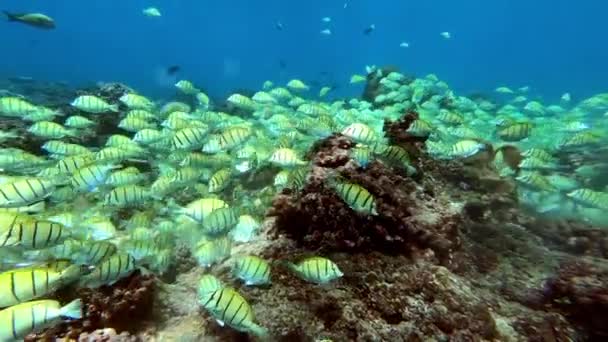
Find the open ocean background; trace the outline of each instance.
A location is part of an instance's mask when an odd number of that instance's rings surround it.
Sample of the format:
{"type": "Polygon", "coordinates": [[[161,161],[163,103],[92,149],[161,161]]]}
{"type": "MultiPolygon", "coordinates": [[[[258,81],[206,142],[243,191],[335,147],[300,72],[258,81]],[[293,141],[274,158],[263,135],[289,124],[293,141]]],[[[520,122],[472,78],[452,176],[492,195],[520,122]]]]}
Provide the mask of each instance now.
{"type": "Polygon", "coordinates": [[[283,82],[296,77],[306,81],[340,86],[333,96],[356,95],[362,86],[347,86],[350,75],[364,72],[364,65],[398,65],[403,72],[419,75],[435,73],[458,93],[489,92],[500,84],[514,88],[529,85],[533,93],[551,101],[570,91],[574,101],[606,90],[608,75],[608,41],[605,21],[608,2],[595,0],[568,1],[564,0],[435,0],[415,1],[393,0],[353,0],[343,9],[344,1],[291,1],[269,0],[264,1],[236,0],[214,1],[190,0],[168,1],[66,1],[9,0],[1,2],[0,9],[16,12],[44,12],[55,19],[58,28],[49,32],[16,23],[1,23],[0,77],[29,76],[38,79],[68,82],[75,85],[101,81],[116,81],[128,84],[148,96],[169,97],[174,94],[173,81],[163,76],[162,69],[175,64],[182,66],[180,77],[191,80],[214,96],[223,97],[237,89],[258,89],[264,80],[283,82]],[[159,18],[147,18],[140,12],[149,5],[159,8],[163,16],[159,18]],[[367,37],[361,32],[373,22],[377,30],[367,37]],[[323,36],[318,32],[327,27],[333,31],[332,36],[323,36]],[[453,39],[447,40],[439,35],[443,31],[450,31],[453,39]],[[320,22],[325,15],[332,18],[330,25],[320,22]],[[409,42],[411,48],[399,48],[401,41],[409,42]],[[277,21],[283,22],[284,30],[274,28],[277,21]]]}

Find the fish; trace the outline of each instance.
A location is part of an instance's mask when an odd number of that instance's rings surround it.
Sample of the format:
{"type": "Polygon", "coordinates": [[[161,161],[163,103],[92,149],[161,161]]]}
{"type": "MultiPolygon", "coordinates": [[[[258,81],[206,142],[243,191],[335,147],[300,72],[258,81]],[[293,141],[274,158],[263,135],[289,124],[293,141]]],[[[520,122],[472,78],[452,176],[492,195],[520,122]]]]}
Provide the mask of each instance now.
{"type": "Polygon", "coordinates": [[[221,326],[226,325],[238,331],[255,334],[258,338],[265,338],[268,334],[267,329],[259,325],[254,322],[255,318],[252,309],[244,297],[237,292],[234,288],[228,287],[223,287],[209,294],[205,301],[201,303],[202,307],[214,317],[221,326]]]}
{"type": "Polygon", "coordinates": [[[329,29],[324,29],[320,31],[321,34],[327,36],[331,35],[332,33],[333,32],[329,29]]]}
{"type": "Polygon", "coordinates": [[[211,295],[218,290],[219,290],[225,286],[222,283],[218,278],[211,274],[204,274],[200,279],[198,285],[198,294],[199,302],[201,305],[208,300],[211,295]]]}
{"type": "Polygon", "coordinates": [[[233,273],[240,279],[244,281],[246,286],[259,285],[265,285],[271,282],[270,278],[271,268],[269,263],[261,258],[256,256],[248,255],[250,256],[243,256],[235,258],[233,265],[233,273]]]}
{"type": "Polygon", "coordinates": [[[82,95],[73,100],[70,105],[84,112],[94,114],[98,114],[110,112],[118,112],[118,104],[109,104],[104,100],[96,96],[90,95],[82,95]]]}
{"type": "Polygon", "coordinates": [[[232,247],[232,242],[228,237],[224,237],[214,239],[205,241],[206,240],[201,241],[194,249],[192,254],[198,263],[201,267],[208,267],[229,257],[232,247]]]}
{"type": "Polygon", "coordinates": [[[452,38],[451,37],[451,33],[446,31],[442,32],[440,34],[443,38],[448,39],[452,38]]]}
{"type": "Polygon", "coordinates": [[[202,229],[205,234],[209,236],[218,236],[223,235],[227,233],[238,223],[238,219],[233,209],[227,207],[214,209],[204,220],[202,225],[202,229]]]}
{"type": "Polygon", "coordinates": [[[47,30],[51,30],[56,28],[55,22],[52,18],[47,15],[40,13],[13,13],[6,11],[2,11],[7,17],[8,22],[18,22],[34,27],[47,30]]]}
{"type": "Polygon", "coordinates": [[[354,140],[354,141],[366,144],[374,143],[379,139],[372,128],[362,123],[353,123],[346,127],[342,130],[341,134],[354,140]]]}
{"type": "Polygon", "coordinates": [[[344,274],[334,262],[324,257],[312,257],[305,259],[296,264],[288,262],[286,264],[287,267],[300,278],[307,281],[318,284],[325,284],[342,277],[344,274]]]}
{"type": "Polygon", "coordinates": [[[287,148],[279,148],[274,151],[269,158],[269,162],[275,165],[282,167],[292,167],[299,166],[308,164],[304,161],[300,160],[296,153],[293,149],[287,148]]]}
{"type": "Polygon", "coordinates": [[[47,267],[34,266],[11,270],[0,273],[0,307],[7,307],[45,296],[77,279],[81,272],[79,266],[72,265],[60,271],[57,271],[47,267]]]}
{"type": "Polygon", "coordinates": [[[136,270],[135,258],[127,253],[117,253],[96,266],[91,273],[83,277],[79,281],[79,286],[90,288],[96,288],[105,285],[111,285],[123,278],[127,277],[136,270]]]}
{"type": "Polygon", "coordinates": [[[284,29],[284,26],[282,22],[278,21],[276,22],[275,23],[275,29],[281,31],[284,29]]]}
{"type": "Polygon", "coordinates": [[[58,244],[70,236],[70,232],[61,224],[45,220],[37,219],[25,214],[8,212],[0,212],[0,247],[6,247],[17,246],[26,249],[37,249],[44,248],[58,244]]]}
{"type": "Polygon", "coordinates": [[[174,75],[181,71],[181,66],[177,65],[172,65],[168,67],[167,66],[166,73],[169,75],[174,75]]]}
{"type": "Polygon", "coordinates": [[[81,299],[77,299],[63,306],[58,301],[52,300],[41,300],[22,303],[5,309],[0,311],[0,340],[7,341],[21,340],[31,333],[38,332],[61,322],[62,317],[70,319],[81,319],[83,316],[82,303],[81,299]]]}
{"type": "Polygon", "coordinates": [[[150,17],[159,17],[163,14],[161,14],[160,10],[154,7],[150,7],[143,9],[142,12],[145,16],[150,17]]]}
{"type": "Polygon", "coordinates": [[[371,25],[364,29],[363,32],[364,35],[368,35],[372,33],[376,28],[375,24],[371,24],[371,25]]]}
{"type": "Polygon", "coordinates": [[[401,42],[399,46],[402,48],[409,48],[410,46],[410,44],[409,43],[404,41],[405,42],[401,42]]]}
{"type": "Polygon", "coordinates": [[[49,196],[56,189],[56,184],[51,179],[35,177],[25,177],[27,178],[18,179],[4,184],[0,184],[0,208],[11,208],[27,206],[43,200],[49,196]]]}
{"type": "Polygon", "coordinates": [[[376,200],[372,194],[366,189],[360,185],[341,180],[331,179],[329,184],[337,194],[350,208],[359,213],[366,215],[378,215],[376,207],[376,200]]]}

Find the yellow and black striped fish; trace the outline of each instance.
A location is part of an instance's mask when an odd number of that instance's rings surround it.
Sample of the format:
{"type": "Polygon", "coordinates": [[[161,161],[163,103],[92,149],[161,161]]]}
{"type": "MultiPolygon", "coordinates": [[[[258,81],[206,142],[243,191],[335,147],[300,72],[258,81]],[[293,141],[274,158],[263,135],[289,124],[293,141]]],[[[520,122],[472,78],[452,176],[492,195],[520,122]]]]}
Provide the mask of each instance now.
{"type": "Polygon", "coordinates": [[[20,207],[29,205],[33,203],[41,201],[50,195],[54,191],[55,187],[54,183],[50,180],[41,178],[28,177],[0,185],[0,207],[9,208],[20,207]]]}
{"type": "Polygon", "coordinates": [[[110,285],[123,278],[131,274],[136,269],[135,260],[130,254],[124,253],[119,253],[114,255],[95,267],[92,273],[87,275],[81,279],[81,285],[86,287],[93,288],[105,285],[110,285]]]}
{"type": "Polygon", "coordinates": [[[0,307],[6,307],[14,305],[44,296],[73,281],[80,275],[80,266],[72,265],[60,271],[56,271],[50,268],[45,267],[35,266],[11,270],[0,273],[0,307]]]}
{"type": "Polygon", "coordinates": [[[23,214],[5,212],[0,212],[0,247],[17,246],[28,249],[38,249],[53,246],[61,242],[66,238],[69,237],[69,233],[63,225],[49,221],[38,220],[23,214]]]}
{"type": "Polygon", "coordinates": [[[172,141],[172,145],[174,149],[179,150],[191,150],[201,148],[205,142],[205,138],[208,131],[208,129],[204,127],[187,127],[189,128],[184,128],[176,132],[173,136],[172,141]]]}
{"type": "Polygon", "coordinates": [[[209,294],[202,303],[202,306],[217,320],[220,325],[227,325],[239,331],[244,332],[251,333],[259,337],[263,337],[268,334],[266,329],[254,322],[254,314],[252,309],[244,297],[241,296],[235,289],[228,287],[223,287],[209,294]]]}
{"type": "Polygon", "coordinates": [[[520,123],[516,123],[502,129],[497,132],[499,138],[503,140],[513,142],[522,140],[530,136],[533,128],[533,124],[528,122],[524,122],[520,123]]]}
{"type": "Polygon", "coordinates": [[[142,204],[150,195],[148,191],[145,187],[134,185],[124,185],[113,189],[106,195],[104,204],[123,207],[138,205],[142,204]]]}
{"type": "Polygon", "coordinates": [[[608,210],[608,193],[591,190],[591,189],[584,188],[575,190],[567,194],[567,198],[568,197],[584,206],[606,210],[608,210]]]}
{"type": "Polygon", "coordinates": [[[236,127],[231,127],[222,132],[219,136],[219,143],[223,151],[226,151],[238,146],[245,142],[251,135],[252,133],[250,128],[246,127],[234,126],[236,127]]]}
{"type": "Polygon", "coordinates": [[[16,305],[0,311],[0,341],[12,341],[21,340],[31,333],[40,331],[53,325],[60,322],[61,317],[73,319],[78,319],[82,318],[82,303],[79,298],[62,307],[58,301],[52,300],[43,300],[27,302],[16,305]]]}
{"type": "Polygon", "coordinates": [[[203,231],[206,235],[213,236],[217,236],[225,234],[229,231],[238,223],[238,219],[233,209],[231,208],[220,208],[212,211],[204,220],[202,226],[203,231]]]}
{"type": "Polygon", "coordinates": [[[370,215],[377,215],[376,206],[376,201],[372,194],[366,189],[359,185],[339,180],[333,180],[330,184],[342,200],[354,210],[360,213],[370,215]]]}
{"type": "Polygon", "coordinates": [[[287,263],[288,268],[291,270],[304,280],[320,284],[327,283],[343,276],[343,274],[337,265],[332,261],[326,258],[320,257],[310,257],[296,264],[291,263],[287,263]]]}
{"type": "Polygon", "coordinates": [[[94,191],[100,186],[104,185],[108,176],[110,171],[119,167],[114,165],[100,165],[94,164],[77,169],[70,178],[72,186],[77,190],[84,191],[94,191]]]}
{"type": "Polygon", "coordinates": [[[106,241],[94,241],[92,242],[88,242],[82,243],[82,246],[73,254],[69,257],[74,262],[78,264],[91,265],[95,265],[100,263],[106,260],[112,256],[118,251],[117,247],[113,243],[106,241]]]}
{"type": "Polygon", "coordinates": [[[260,257],[254,256],[243,256],[241,257],[237,257],[234,264],[233,269],[234,274],[239,278],[245,281],[245,285],[261,285],[270,283],[270,276],[271,268],[269,263],[260,257]]]}
{"type": "Polygon", "coordinates": [[[225,189],[228,185],[231,178],[232,172],[230,168],[221,169],[213,174],[209,181],[208,188],[209,193],[215,193],[220,192],[225,189]]]}

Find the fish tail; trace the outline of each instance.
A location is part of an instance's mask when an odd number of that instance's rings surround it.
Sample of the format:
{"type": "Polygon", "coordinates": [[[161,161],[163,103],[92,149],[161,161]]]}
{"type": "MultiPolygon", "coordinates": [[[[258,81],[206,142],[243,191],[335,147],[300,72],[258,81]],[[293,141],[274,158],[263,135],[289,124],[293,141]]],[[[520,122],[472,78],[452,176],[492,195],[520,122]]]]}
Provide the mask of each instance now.
{"type": "Polygon", "coordinates": [[[10,21],[17,21],[17,17],[16,15],[5,10],[1,11],[7,16],[7,20],[10,21]]]}
{"type": "Polygon", "coordinates": [[[82,303],[81,299],[77,299],[67,304],[67,305],[61,308],[61,316],[62,316],[74,319],[81,319],[82,317],[82,303]]]}
{"type": "Polygon", "coordinates": [[[110,105],[110,111],[117,112],[119,111],[118,104],[114,104],[110,105]]]}
{"type": "Polygon", "coordinates": [[[67,284],[72,282],[76,280],[82,273],[82,267],[79,265],[72,265],[64,269],[61,273],[61,279],[64,284],[67,284]]]}
{"type": "Polygon", "coordinates": [[[248,327],[251,333],[255,335],[259,338],[265,340],[268,336],[268,331],[266,328],[254,323],[251,323],[249,327],[248,327]]]}

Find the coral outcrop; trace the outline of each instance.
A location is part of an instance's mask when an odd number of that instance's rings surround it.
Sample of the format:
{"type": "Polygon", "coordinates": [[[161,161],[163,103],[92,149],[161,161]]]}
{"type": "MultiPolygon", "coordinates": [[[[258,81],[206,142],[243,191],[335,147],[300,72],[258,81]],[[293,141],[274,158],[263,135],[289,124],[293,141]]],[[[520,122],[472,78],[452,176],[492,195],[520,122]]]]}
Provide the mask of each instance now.
{"type": "Polygon", "coordinates": [[[379,162],[374,162],[364,169],[359,167],[348,157],[350,148],[354,146],[353,142],[341,135],[333,135],[314,146],[311,158],[313,166],[308,177],[308,182],[300,192],[284,192],[275,199],[274,206],[269,215],[276,216],[277,232],[285,234],[310,250],[361,252],[366,251],[379,251],[392,254],[415,254],[431,251],[443,262],[449,262],[452,252],[459,248],[460,241],[458,227],[460,221],[459,212],[447,199],[429,193],[418,183],[404,174],[379,162]],[[328,180],[338,175],[367,189],[376,198],[378,215],[374,216],[367,216],[356,213],[336,195],[328,184],[328,180]]]}

